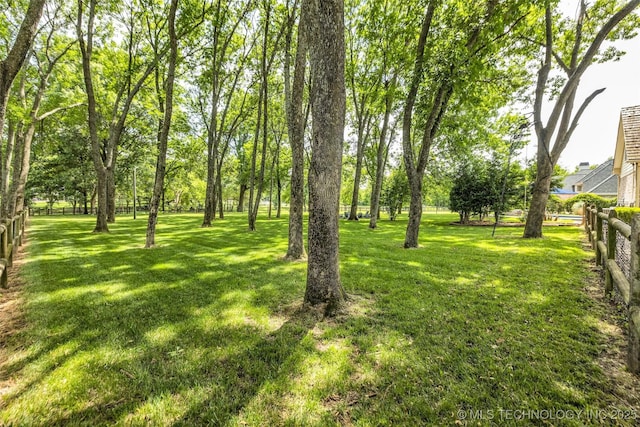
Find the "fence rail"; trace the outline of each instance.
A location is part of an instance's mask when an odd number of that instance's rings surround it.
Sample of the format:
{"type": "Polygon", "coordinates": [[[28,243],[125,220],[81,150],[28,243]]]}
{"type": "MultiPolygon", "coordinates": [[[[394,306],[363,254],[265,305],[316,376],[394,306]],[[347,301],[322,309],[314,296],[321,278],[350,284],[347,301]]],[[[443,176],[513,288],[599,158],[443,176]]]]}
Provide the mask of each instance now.
{"type": "Polygon", "coordinates": [[[630,225],[618,219],[615,209],[608,209],[606,213],[602,208],[588,207],[585,211],[585,228],[591,245],[595,252],[596,263],[603,267],[605,280],[605,295],[611,296],[615,289],[626,305],[628,318],[628,336],[629,342],[627,358],[628,369],[635,374],[640,374],[640,214],[633,215],[630,225]]]}
{"type": "Polygon", "coordinates": [[[26,210],[9,219],[2,220],[0,224],[0,288],[8,288],[8,269],[13,265],[13,256],[17,249],[23,242],[25,226],[28,215],[26,210]]]}

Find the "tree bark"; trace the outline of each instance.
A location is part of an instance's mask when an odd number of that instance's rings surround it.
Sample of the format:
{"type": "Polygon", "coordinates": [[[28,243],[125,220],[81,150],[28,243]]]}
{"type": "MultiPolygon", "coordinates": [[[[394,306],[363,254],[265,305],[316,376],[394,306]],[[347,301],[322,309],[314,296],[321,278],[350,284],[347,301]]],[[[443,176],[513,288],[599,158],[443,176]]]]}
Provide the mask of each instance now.
{"type": "MultiPolygon", "coordinates": [[[[422,174],[420,168],[416,164],[411,137],[413,110],[420,85],[422,80],[424,67],[424,55],[427,37],[429,33],[437,2],[431,1],[428,6],[422,25],[416,56],[413,74],[403,113],[403,134],[402,138],[403,148],[403,157],[411,191],[411,200],[408,225],[406,230],[404,248],[414,248],[418,246],[419,225],[421,220],[422,204],[422,174]]],[[[424,128],[425,137],[429,133],[430,129],[424,128]]],[[[420,149],[421,159],[425,146],[420,149]]]]}
{"type": "Polygon", "coordinates": [[[542,227],[546,212],[546,205],[548,200],[553,171],[553,166],[548,160],[538,164],[538,171],[532,193],[530,204],[530,208],[525,226],[524,237],[529,238],[539,238],[543,237],[542,232],[542,227]]]}
{"type": "MultiPolygon", "coordinates": [[[[17,149],[21,148],[22,144],[18,141],[18,133],[15,127],[15,124],[10,121],[8,128],[8,136],[4,154],[4,163],[2,167],[2,176],[0,179],[0,218],[7,218],[14,215],[11,210],[12,205],[10,201],[9,186],[10,181],[9,178],[12,163],[15,163],[13,159],[17,159],[22,157],[17,153],[17,149]]],[[[0,127],[0,133],[2,133],[2,129],[0,127]]],[[[23,140],[25,138],[19,138],[23,140]]]]}
{"type": "Polygon", "coordinates": [[[246,183],[242,183],[241,185],[240,183],[239,194],[238,205],[236,211],[239,212],[244,212],[244,203],[245,199],[246,191],[248,187],[246,183]]]}
{"type": "Polygon", "coordinates": [[[341,166],[346,104],[345,97],[345,81],[344,4],[342,0],[307,0],[310,67],[312,79],[311,94],[313,130],[312,135],[312,149],[309,174],[309,198],[310,202],[307,283],[304,302],[312,306],[321,306],[326,316],[334,314],[346,297],[340,280],[339,267],[339,220],[338,215],[341,178],[341,166]]]}
{"type": "Polygon", "coordinates": [[[287,118],[288,132],[292,156],[292,165],[290,187],[290,203],[289,214],[288,247],[285,258],[289,260],[299,260],[306,256],[303,237],[304,184],[304,135],[305,125],[303,101],[307,55],[306,18],[307,20],[306,1],[303,0],[301,7],[300,22],[298,27],[297,46],[294,69],[293,83],[291,90],[290,100],[287,104],[287,118]]]}
{"type": "Polygon", "coordinates": [[[145,248],[152,248],[155,244],[155,231],[157,223],[159,200],[163,193],[166,167],[166,158],[168,146],[168,140],[172,117],[173,105],[173,94],[177,56],[177,38],[175,30],[175,20],[178,0],[171,0],[168,24],[169,40],[170,44],[169,65],[165,84],[166,92],[164,114],[161,131],[159,139],[159,149],[157,161],[154,187],[149,210],[149,216],[147,228],[145,248]]]}
{"type": "Polygon", "coordinates": [[[107,168],[107,223],[114,223],[116,219],[116,176],[116,160],[117,156],[115,148],[112,155],[112,159],[110,167],[107,168]]]}

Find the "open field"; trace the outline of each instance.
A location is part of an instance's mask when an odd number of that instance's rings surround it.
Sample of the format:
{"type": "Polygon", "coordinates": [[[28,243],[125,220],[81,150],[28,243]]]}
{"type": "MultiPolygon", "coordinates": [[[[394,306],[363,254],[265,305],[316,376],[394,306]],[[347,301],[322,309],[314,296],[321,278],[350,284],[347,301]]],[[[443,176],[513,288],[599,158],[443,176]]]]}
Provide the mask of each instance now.
{"type": "Polygon", "coordinates": [[[458,215],[426,215],[421,230],[421,249],[402,250],[405,222],[380,221],[379,230],[369,231],[366,222],[341,222],[341,272],[344,285],[351,298],[346,311],[335,319],[321,320],[299,311],[305,285],[305,262],[288,263],[279,259],[286,252],[287,219],[259,220],[257,233],[246,232],[246,215],[235,214],[207,229],[200,228],[201,215],[161,215],[154,250],[143,250],[146,219],[119,218],[108,235],[92,235],[93,217],[32,217],[23,269],[25,327],[8,337],[0,351],[0,425],[432,425],[582,425],[601,421],[586,415],[563,420],[516,420],[517,411],[592,411],[589,416],[615,414],[619,425],[634,425],[635,408],[618,395],[597,362],[609,339],[602,309],[583,292],[587,282],[594,280],[587,261],[593,255],[581,249],[581,230],[574,227],[549,227],[543,240],[522,240],[522,228],[499,228],[494,239],[489,228],[448,226],[458,215]]]}

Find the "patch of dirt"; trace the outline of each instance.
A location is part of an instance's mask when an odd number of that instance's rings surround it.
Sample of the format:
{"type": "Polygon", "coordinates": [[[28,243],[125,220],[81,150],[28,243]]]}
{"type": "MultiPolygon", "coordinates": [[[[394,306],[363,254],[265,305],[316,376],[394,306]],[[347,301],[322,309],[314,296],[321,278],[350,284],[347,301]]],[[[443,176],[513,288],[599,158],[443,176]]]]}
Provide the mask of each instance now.
{"type": "MultiPolygon", "coordinates": [[[[23,246],[14,254],[12,267],[8,268],[8,289],[4,289],[0,288],[0,348],[6,348],[7,340],[25,327],[25,322],[22,310],[23,304],[22,293],[25,283],[21,278],[19,274],[20,269],[26,260],[24,255],[27,244],[26,239],[23,239],[23,246]]],[[[0,359],[0,368],[3,364],[4,360],[0,359]]]]}
{"type": "MultiPolygon", "coordinates": [[[[597,326],[600,331],[606,338],[605,346],[600,355],[597,362],[605,374],[609,378],[616,406],[633,408],[640,414],[640,378],[627,370],[626,363],[628,344],[627,321],[626,309],[620,297],[609,297],[604,295],[604,281],[601,267],[596,265],[592,258],[590,268],[595,274],[590,275],[585,285],[584,290],[591,300],[603,308],[604,315],[597,326]]],[[[585,240],[583,247],[587,250],[591,250],[590,246],[585,240]]]]}
{"type": "Polygon", "coordinates": [[[23,245],[19,250],[14,253],[13,264],[8,270],[8,289],[4,289],[0,288],[0,397],[9,392],[15,384],[14,379],[8,376],[4,369],[9,356],[9,348],[8,344],[10,339],[25,328],[26,322],[24,317],[22,293],[25,283],[19,275],[19,271],[25,260],[25,249],[27,245],[26,234],[23,238],[23,245]]]}

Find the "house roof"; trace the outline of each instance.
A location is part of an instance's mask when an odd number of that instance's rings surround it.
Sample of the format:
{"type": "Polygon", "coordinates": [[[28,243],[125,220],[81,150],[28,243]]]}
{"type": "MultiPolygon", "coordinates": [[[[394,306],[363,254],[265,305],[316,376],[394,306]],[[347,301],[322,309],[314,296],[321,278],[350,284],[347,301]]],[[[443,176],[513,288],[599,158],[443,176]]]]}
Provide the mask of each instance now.
{"type": "Polygon", "coordinates": [[[565,177],[563,187],[560,191],[556,191],[556,194],[564,194],[575,193],[575,186],[580,185],[582,187],[580,192],[597,194],[603,196],[612,196],[617,194],[618,179],[613,173],[614,159],[609,159],[593,169],[581,169],[569,176],[565,177]]]}
{"type": "MultiPolygon", "coordinates": [[[[609,159],[594,169],[582,179],[583,189],[582,187],[583,192],[598,194],[595,189],[600,187],[612,176],[613,170],[613,159],[609,159]]],[[[612,193],[617,194],[617,179],[615,179],[616,185],[612,193]]]]}
{"type": "Polygon", "coordinates": [[[602,196],[617,196],[618,178],[616,175],[610,175],[610,176],[591,189],[589,192],[595,194],[602,196]]]}
{"type": "Polygon", "coordinates": [[[623,162],[627,161],[631,163],[636,163],[640,162],[640,105],[635,106],[626,107],[621,110],[620,117],[614,162],[614,173],[620,174],[623,162]]]}
{"type": "Polygon", "coordinates": [[[592,172],[592,170],[588,168],[588,164],[584,168],[581,163],[581,169],[572,174],[565,177],[563,181],[563,185],[562,189],[569,192],[573,192],[573,186],[582,182],[584,178],[592,172]]]}

